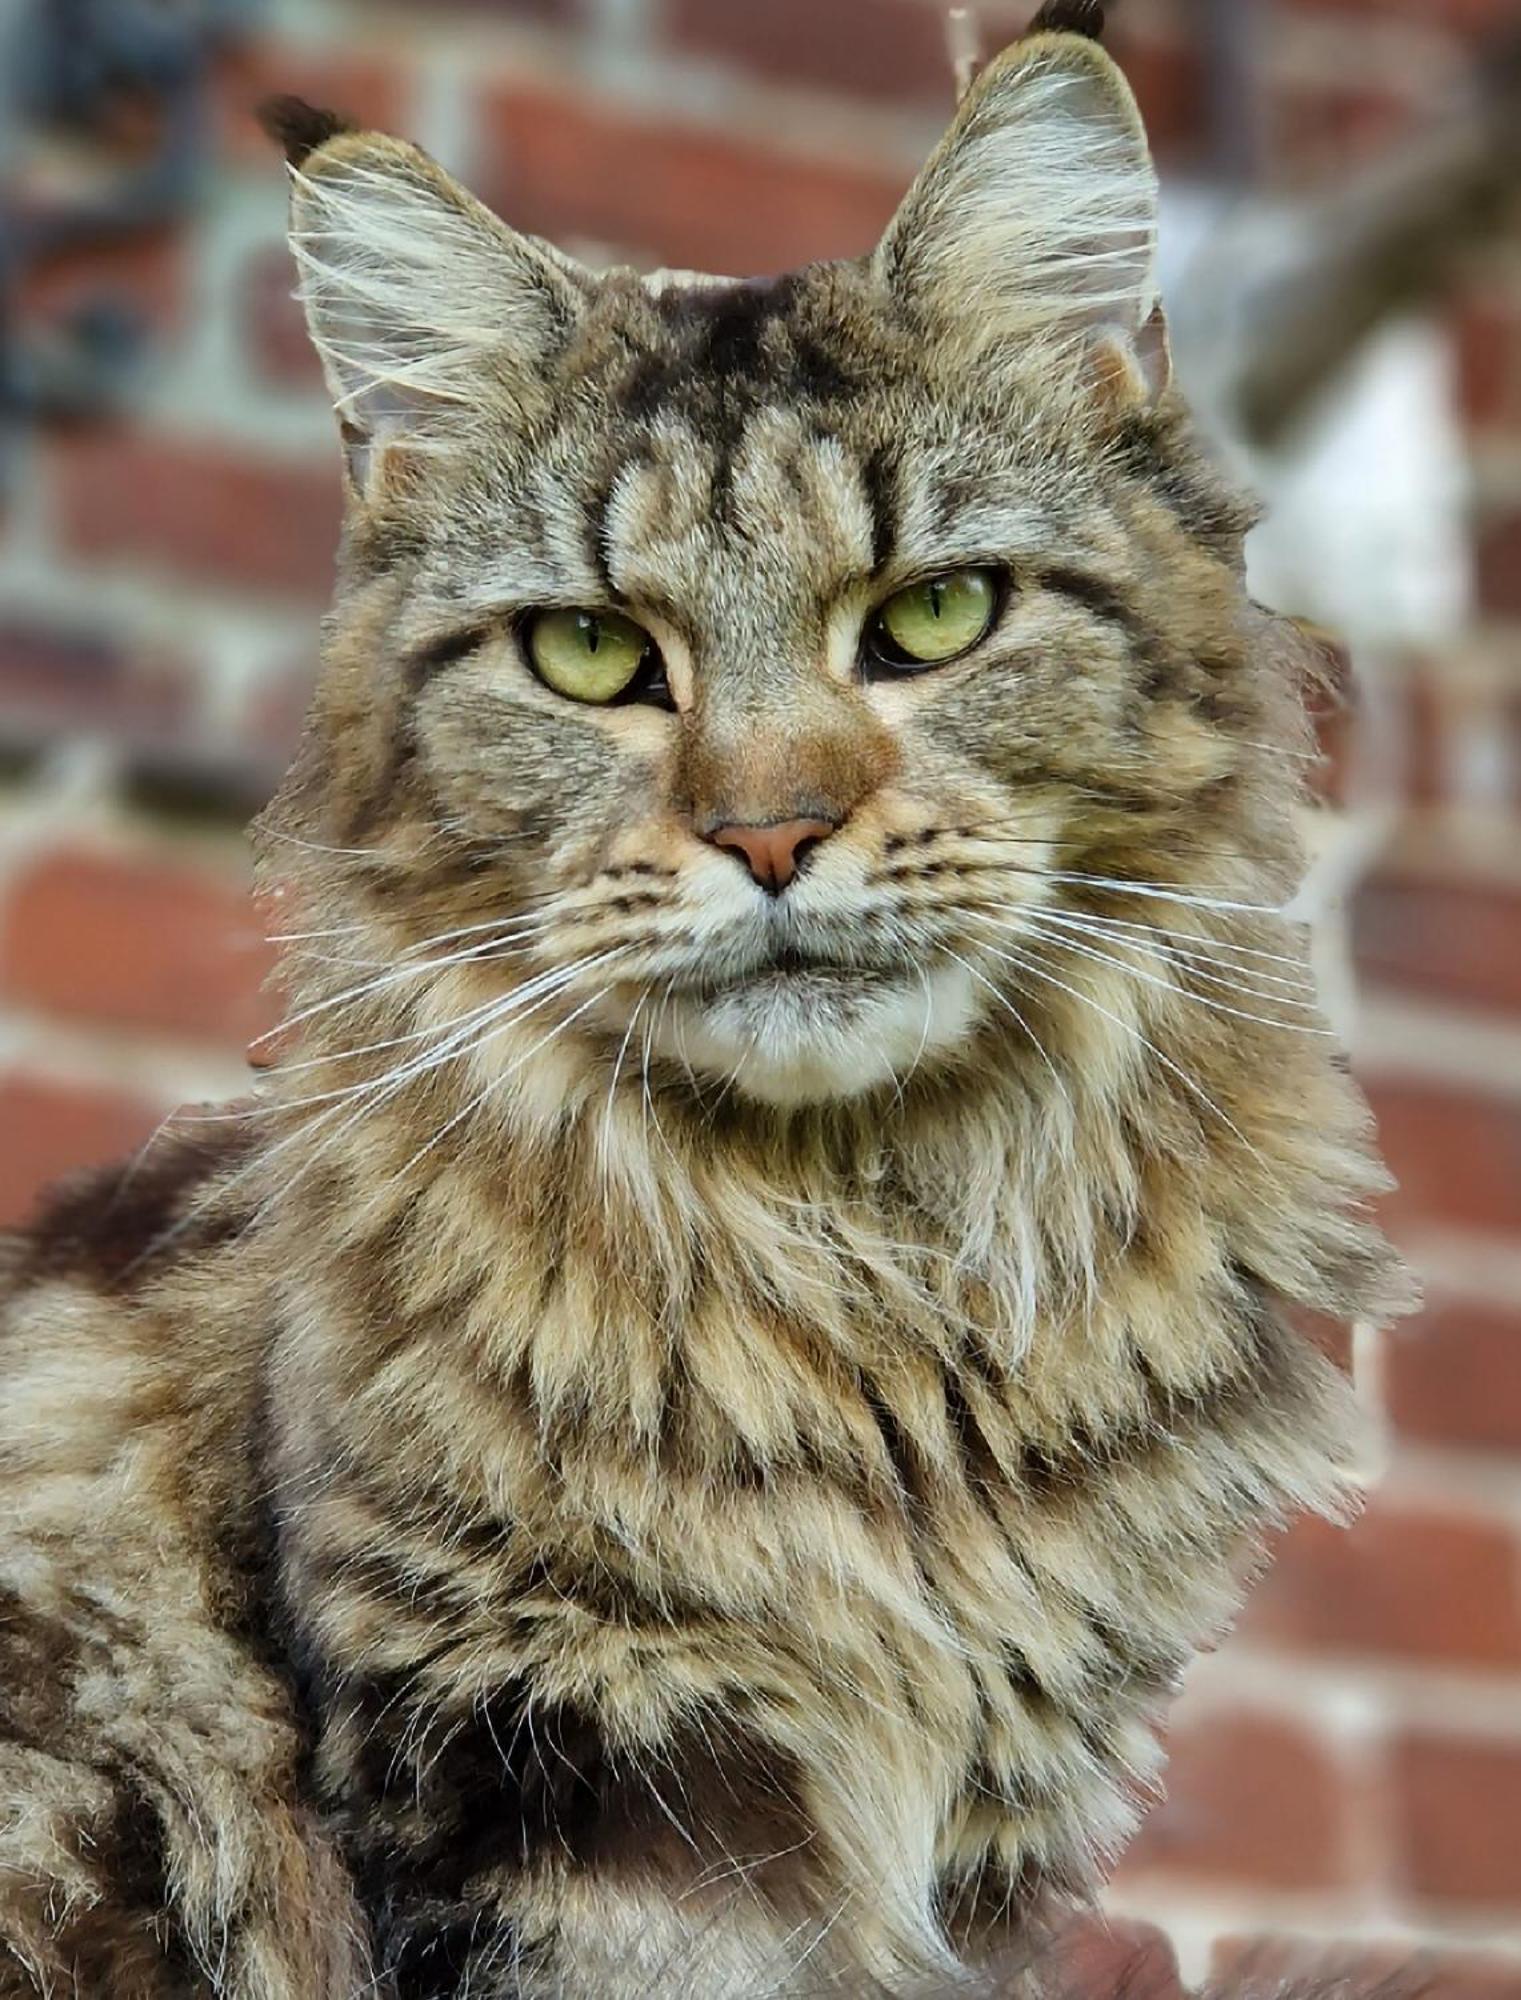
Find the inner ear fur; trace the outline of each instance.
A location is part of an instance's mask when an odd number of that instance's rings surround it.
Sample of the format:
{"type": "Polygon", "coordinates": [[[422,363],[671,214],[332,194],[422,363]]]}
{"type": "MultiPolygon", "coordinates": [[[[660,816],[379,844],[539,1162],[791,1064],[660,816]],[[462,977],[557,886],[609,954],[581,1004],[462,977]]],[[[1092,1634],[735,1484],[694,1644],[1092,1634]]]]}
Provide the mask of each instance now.
{"type": "Polygon", "coordinates": [[[926,331],[969,354],[1010,341],[1068,342],[1103,392],[1156,400],[1170,376],[1156,277],[1157,179],[1135,99],[1118,65],[1085,33],[1037,32],[1014,44],[979,72],[947,133],[908,193],[876,253],[876,271],[900,308],[926,331]]]}
{"type": "Polygon", "coordinates": [[[590,279],[552,248],[509,228],[418,147],[384,134],[353,129],[326,113],[278,113],[274,126],[286,147],[291,181],[290,240],[298,271],[298,291],[339,422],[353,484],[365,490],[385,447],[404,441],[414,453],[440,446],[486,399],[524,408],[542,395],[552,363],[573,332],[590,279]]]}

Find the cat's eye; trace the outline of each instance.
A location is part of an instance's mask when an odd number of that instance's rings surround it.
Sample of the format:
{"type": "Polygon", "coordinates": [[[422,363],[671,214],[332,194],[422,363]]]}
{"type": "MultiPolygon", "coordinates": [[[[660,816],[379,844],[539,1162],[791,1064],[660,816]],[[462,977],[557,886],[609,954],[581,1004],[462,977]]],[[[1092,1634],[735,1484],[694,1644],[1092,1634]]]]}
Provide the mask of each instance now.
{"type": "Polygon", "coordinates": [[[866,631],[865,663],[886,670],[911,671],[948,662],[971,649],[989,630],[998,604],[997,573],[986,567],[969,567],[924,580],[894,594],[881,605],[866,631]]]}
{"type": "Polygon", "coordinates": [[[659,655],[648,633],[633,621],[616,612],[557,608],[532,615],[524,634],[528,654],[539,678],[555,692],[582,703],[607,704],[652,680],[651,667],[658,667],[659,655]]]}

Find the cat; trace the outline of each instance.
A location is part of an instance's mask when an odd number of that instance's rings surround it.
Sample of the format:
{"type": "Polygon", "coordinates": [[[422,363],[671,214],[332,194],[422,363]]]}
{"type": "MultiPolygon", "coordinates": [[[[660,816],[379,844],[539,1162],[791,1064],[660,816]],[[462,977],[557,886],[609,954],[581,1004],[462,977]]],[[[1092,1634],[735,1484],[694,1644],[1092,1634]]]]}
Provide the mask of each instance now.
{"type": "Polygon", "coordinates": [[[1304,643],[1244,588],[1246,505],[1209,462],[1172,381],[1155,275],[1156,183],[1135,103],[1082,6],[1056,5],[978,76],[874,253],[765,280],[590,270],[496,219],[414,146],[285,102],[294,254],[342,437],[347,508],[335,602],[304,746],[255,837],[292,1012],[250,1102],[182,1119],[130,1166],[63,1189],[4,1251],[0,1996],[592,2000],[931,1991],[1093,1881],[1131,1827],[1159,1764],[1153,1726],[1192,1651],[1228,1621],[1265,1532],[1297,1509],[1351,1507],[1361,1453],[1351,1391],[1295,1319],[1380,1320],[1407,1304],[1404,1278],[1366,1210],[1383,1183],[1363,1105],[1321,1021],[1288,898],[1300,873],[1304,643]]]}

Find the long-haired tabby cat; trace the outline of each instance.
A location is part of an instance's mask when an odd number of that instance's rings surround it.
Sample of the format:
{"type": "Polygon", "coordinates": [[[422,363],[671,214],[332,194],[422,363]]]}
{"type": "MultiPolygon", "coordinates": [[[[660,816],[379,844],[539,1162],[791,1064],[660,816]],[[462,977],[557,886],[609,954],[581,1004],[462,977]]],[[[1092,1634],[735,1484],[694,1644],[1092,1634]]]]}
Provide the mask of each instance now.
{"type": "Polygon", "coordinates": [[[1054,1895],[1082,1891],[1125,1833],[1157,1760],[1151,1724],[1195,1645],[1223,1624],[1266,1524],[1343,1498],[1352,1474],[1348,1392],[1286,1315],[1382,1316],[1401,1281],[1363,1206],[1381,1178],[1288,922],[1305,740],[1296,642],[1243,589],[1244,508],[1208,467],[1172,387],[1154,281],[1155,181],[1132,98],[1060,7],[981,74],[875,253],[768,281],[591,271],[496,220],[413,146],[286,105],[295,255],[346,446],[348,515],[323,675],[298,763],[259,831],[263,878],[280,905],[291,1023],[253,1105],[162,1138],[131,1168],[61,1193],[6,1254],[0,1993],[273,2000],[540,1995],[586,2000],[920,1991],[1054,1895]]]}

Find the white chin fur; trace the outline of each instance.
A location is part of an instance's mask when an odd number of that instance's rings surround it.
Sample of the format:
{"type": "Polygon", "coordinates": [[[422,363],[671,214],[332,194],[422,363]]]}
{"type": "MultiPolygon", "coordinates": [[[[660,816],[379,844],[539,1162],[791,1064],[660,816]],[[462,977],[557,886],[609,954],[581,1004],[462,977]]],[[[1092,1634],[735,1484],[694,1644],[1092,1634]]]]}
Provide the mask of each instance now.
{"type": "Polygon", "coordinates": [[[708,1000],[688,1000],[668,1011],[652,1043],[669,1058],[723,1080],[756,1101],[785,1107],[850,1098],[898,1078],[964,1040],[979,1011],[971,979],[964,967],[953,963],[928,970],[923,978],[895,981],[764,977],[708,1000]]]}

